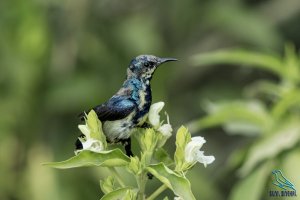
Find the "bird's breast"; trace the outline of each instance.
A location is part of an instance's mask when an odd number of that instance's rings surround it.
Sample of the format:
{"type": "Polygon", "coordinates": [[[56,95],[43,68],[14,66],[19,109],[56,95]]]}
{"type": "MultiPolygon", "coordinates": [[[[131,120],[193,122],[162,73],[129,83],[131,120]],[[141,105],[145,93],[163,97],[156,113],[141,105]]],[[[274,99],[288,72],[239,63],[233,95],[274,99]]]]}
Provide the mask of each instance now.
{"type": "Polygon", "coordinates": [[[143,109],[146,103],[146,92],[144,90],[140,90],[139,93],[139,104],[138,109],[141,110],[143,109]]]}
{"type": "Polygon", "coordinates": [[[133,123],[137,125],[138,126],[140,126],[146,121],[151,104],[152,98],[151,93],[151,89],[150,87],[146,87],[145,89],[139,91],[139,103],[137,111],[133,119],[133,123]]]}
{"type": "Polygon", "coordinates": [[[111,121],[105,121],[103,124],[103,131],[107,138],[109,142],[113,142],[111,143],[117,142],[120,140],[129,138],[134,127],[133,120],[134,115],[135,117],[135,112],[132,113],[123,119],[119,120],[111,121]]]}

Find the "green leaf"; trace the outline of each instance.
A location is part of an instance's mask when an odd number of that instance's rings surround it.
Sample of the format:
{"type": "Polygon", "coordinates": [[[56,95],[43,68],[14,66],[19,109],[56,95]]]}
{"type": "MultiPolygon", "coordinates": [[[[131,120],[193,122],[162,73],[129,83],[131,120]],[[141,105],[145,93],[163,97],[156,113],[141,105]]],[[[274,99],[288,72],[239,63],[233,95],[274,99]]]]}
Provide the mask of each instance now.
{"type": "Polygon", "coordinates": [[[246,92],[245,90],[246,96],[254,97],[258,97],[265,96],[270,97],[267,99],[273,102],[278,98],[283,96],[283,91],[287,89],[283,86],[285,85],[279,85],[278,83],[272,82],[265,80],[260,80],[255,82],[249,86],[246,87],[246,92]]]}
{"type": "Polygon", "coordinates": [[[191,190],[191,186],[189,180],[184,177],[179,175],[167,167],[162,163],[158,163],[160,164],[155,164],[148,167],[147,166],[147,170],[163,183],[170,189],[178,196],[184,199],[188,199],[191,200],[195,199],[195,198],[191,190]]]}
{"type": "Polygon", "coordinates": [[[206,108],[208,109],[209,115],[198,120],[193,121],[188,125],[189,129],[193,132],[200,130],[217,126],[222,125],[231,133],[238,133],[246,135],[250,135],[254,133],[261,133],[265,129],[269,127],[272,122],[272,120],[263,104],[257,101],[252,101],[246,102],[240,101],[231,102],[220,104],[215,104],[211,103],[207,104],[206,108]]]}
{"type": "Polygon", "coordinates": [[[176,136],[176,150],[174,156],[175,163],[176,165],[176,169],[177,171],[181,171],[183,166],[185,162],[185,148],[187,144],[187,143],[191,141],[191,135],[187,128],[183,126],[181,126],[178,130],[176,136]]]}
{"type": "Polygon", "coordinates": [[[291,90],[287,92],[283,95],[283,96],[275,105],[272,109],[272,114],[274,117],[274,118],[278,119],[285,116],[291,108],[296,107],[300,108],[299,107],[300,103],[300,91],[298,90],[291,90]]]}
{"type": "Polygon", "coordinates": [[[248,51],[236,49],[232,49],[230,50],[224,50],[208,53],[204,53],[196,55],[194,55],[191,59],[191,63],[196,66],[206,65],[219,64],[238,64],[238,65],[242,64],[246,66],[256,67],[258,68],[267,70],[276,74],[280,77],[284,75],[281,61],[278,57],[261,53],[259,53],[248,51]]]}
{"type": "Polygon", "coordinates": [[[62,169],[74,168],[78,167],[97,166],[107,167],[124,166],[128,164],[130,160],[120,149],[113,149],[115,150],[108,151],[104,151],[100,153],[96,153],[91,151],[83,151],[81,152],[77,155],[67,160],[59,162],[46,163],[44,165],[55,168],[62,169]]]}
{"type": "Polygon", "coordinates": [[[155,148],[157,144],[158,140],[158,137],[154,129],[152,128],[147,128],[147,129],[142,132],[144,133],[141,133],[139,137],[140,137],[140,146],[143,152],[150,151],[148,152],[152,152],[155,148]]]}
{"type": "Polygon", "coordinates": [[[176,144],[180,147],[185,147],[188,142],[191,141],[191,137],[189,131],[186,127],[182,126],[178,129],[176,136],[176,144]]]}
{"type": "Polygon", "coordinates": [[[286,80],[290,82],[295,83],[299,82],[300,71],[299,70],[300,64],[299,57],[296,52],[295,48],[296,47],[290,44],[287,44],[285,48],[285,54],[283,67],[284,65],[285,67],[284,69],[286,80]]]}
{"type": "Polygon", "coordinates": [[[284,155],[280,169],[283,171],[285,176],[288,177],[291,182],[296,184],[299,185],[300,181],[300,169],[299,171],[300,163],[300,148],[298,147],[294,149],[285,154],[284,155]]]}
{"type": "Polygon", "coordinates": [[[118,189],[109,193],[104,195],[100,200],[126,200],[128,199],[128,195],[131,195],[133,193],[132,189],[128,187],[129,188],[124,188],[118,189]]]}
{"type": "Polygon", "coordinates": [[[168,152],[164,149],[162,148],[160,148],[156,150],[154,154],[154,159],[159,162],[161,162],[168,166],[174,164],[174,162],[171,158],[168,152]]]}
{"type": "Polygon", "coordinates": [[[247,200],[257,200],[261,199],[262,193],[263,192],[265,192],[265,185],[270,174],[272,170],[273,165],[269,162],[268,162],[266,163],[265,163],[248,176],[245,178],[240,180],[236,186],[233,189],[230,195],[229,199],[232,200],[242,200],[240,199],[247,200]],[[248,191],[251,190],[251,192],[248,191]]]}
{"type": "Polygon", "coordinates": [[[298,118],[289,120],[286,124],[282,125],[271,135],[267,135],[255,144],[250,148],[249,153],[243,165],[239,171],[242,176],[245,176],[251,172],[252,170],[258,163],[267,159],[273,158],[283,151],[291,148],[297,144],[300,139],[300,128],[299,119],[298,118]]]}
{"type": "Polygon", "coordinates": [[[95,111],[93,110],[91,110],[86,117],[86,123],[89,128],[91,132],[90,133],[91,138],[93,138],[99,140],[103,143],[105,149],[107,146],[106,137],[103,132],[102,128],[102,124],[100,120],[99,120],[97,115],[95,111]]]}

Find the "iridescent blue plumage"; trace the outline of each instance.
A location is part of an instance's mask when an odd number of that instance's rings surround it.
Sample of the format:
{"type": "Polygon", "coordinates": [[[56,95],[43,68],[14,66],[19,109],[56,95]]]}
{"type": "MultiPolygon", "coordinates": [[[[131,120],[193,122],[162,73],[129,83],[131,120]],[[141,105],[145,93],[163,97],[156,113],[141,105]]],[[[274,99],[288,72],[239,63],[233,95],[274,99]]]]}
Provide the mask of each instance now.
{"type": "Polygon", "coordinates": [[[133,129],[137,127],[142,127],[144,124],[149,111],[152,99],[150,82],[154,72],[159,65],[165,62],[177,60],[173,58],[161,58],[150,55],[141,55],[132,60],[127,70],[127,77],[119,91],[106,102],[93,108],[97,114],[99,119],[103,124],[103,130],[109,142],[113,143],[120,142],[124,143],[127,155],[132,155],[130,148],[130,136],[133,129]]]}

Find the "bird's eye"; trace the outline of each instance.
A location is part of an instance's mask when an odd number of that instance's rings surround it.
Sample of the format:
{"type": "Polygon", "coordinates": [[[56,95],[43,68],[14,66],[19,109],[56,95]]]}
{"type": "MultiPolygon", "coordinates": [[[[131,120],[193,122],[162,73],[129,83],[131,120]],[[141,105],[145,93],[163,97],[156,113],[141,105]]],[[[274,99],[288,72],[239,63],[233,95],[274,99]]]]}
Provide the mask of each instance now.
{"type": "Polygon", "coordinates": [[[148,68],[150,68],[154,67],[155,63],[150,61],[145,63],[144,62],[144,66],[148,68]]]}
{"type": "Polygon", "coordinates": [[[149,63],[150,67],[152,67],[156,64],[155,63],[150,61],[149,63]]]}

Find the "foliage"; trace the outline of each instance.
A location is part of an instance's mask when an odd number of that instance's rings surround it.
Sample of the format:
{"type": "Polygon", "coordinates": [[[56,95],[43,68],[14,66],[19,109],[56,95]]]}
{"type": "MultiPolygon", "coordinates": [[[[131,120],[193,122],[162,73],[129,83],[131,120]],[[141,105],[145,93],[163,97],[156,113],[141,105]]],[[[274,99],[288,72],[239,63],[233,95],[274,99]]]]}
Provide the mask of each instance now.
{"type": "MultiPolygon", "coordinates": [[[[281,168],[285,164],[281,162],[283,157],[287,157],[297,149],[300,139],[300,95],[300,58],[296,53],[292,45],[287,45],[284,57],[275,56],[243,50],[227,50],[204,54],[200,54],[192,57],[191,62],[196,66],[224,63],[250,67],[254,67],[271,72],[278,77],[278,81],[264,80],[257,80],[249,86],[246,87],[246,91],[249,95],[242,99],[228,102],[214,103],[210,102],[206,107],[208,115],[194,121],[189,124],[190,129],[194,131],[201,130],[218,126],[222,126],[228,134],[238,134],[247,137],[255,137],[254,141],[240,149],[236,149],[229,162],[232,162],[230,167],[233,169],[239,168],[237,172],[241,179],[234,186],[229,199],[235,200],[243,198],[249,188],[255,189],[251,196],[247,196],[248,199],[261,199],[263,194],[264,189],[269,178],[268,174],[274,167],[281,168]],[[233,163],[233,159],[237,159],[236,155],[244,152],[248,152],[245,157],[233,163]]],[[[296,173],[298,166],[292,167],[290,173],[296,173]]]]}
{"type": "MultiPolygon", "coordinates": [[[[161,123],[159,113],[165,104],[161,102],[151,105],[149,116],[149,122],[154,128],[143,129],[139,130],[136,136],[140,144],[141,156],[127,157],[120,149],[106,150],[107,145],[100,145],[103,149],[88,146],[84,144],[91,140],[95,141],[93,145],[107,142],[102,130],[102,125],[96,114],[92,109],[86,116],[86,125],[79,125],[79,128],[86,137],[81,139],[84,148],[75,156],[65,161],[60,162],[48,163],[45,165],[60,169],[67,169],[79,167],[96,166],[106,167],[110,168],[117,179],[119,183],[119,187],[115,187],[115,182],[113,176],[108,176],[106,180],[100,180],[100,187],[105,195],[100,199],[112,199],[135,200],[133,199],[143,200],[146,196],[145,192],[147,180],[150,172],[155,177],[163,183],[162,187],[171,189],[175,195],[183,199],[196,199],[192,193],[190,183],[185,175],[188,169],[194,166],[196,162],[191,162],[187,160],[187,156],[194,157],[194,152],[187,151],[191,138],[190,134],[185,127],[181,127],[177,133],[177,149],[174,155],[175,159],[175,166],[173,170],[168,167],[169,162],[163,163],[165,155],[161,154],[154,156],[157,152],[161,152],[161,149],[170,135],[161,130],[159,126],[153,126],[161,123]],[[114,167],[122,167],[127,168],[130,173],[136,177],[137,187],[125,185],[123,179],[118,173],[114,167]]],[[[156,198],[163,190],[160,189],[149,196],[148,200],[156,198]]],[[[215,160],[211,155],[212,161],[198,161],[208,165],[215,160]]],[[[203,160],[207,157],[202,153],[200,157],[203,160]]],[[[171,125],[169,124],[169,131],[172,131],[171,125]]],[[[200,149],[203,144],[201,143],[199,147],[196,151],[200,149]]]]}
{"type": "MultiPolygon", "coordinates": [[[[78,123],[77,115],[81,112],[105,101],[118,90],[125,76],[127,64],[134,56],[145,53],[160,56],[171,56],[181,60],[173,66],[160,68],[151,82],[154,100],[165,100],[174,127],[178,127],[184,122],[201,117],[212,104],[206,104],[201,108],[199,102],[208,99],[214,102],[232,101],[244,95],[243,90],[248,95],[259,92],[268,92],[268,101],[277,99],[278,94],[282,92],[277,86],[278,80],[276,71],[264,70],[259,65],[266,62],[252,58],[251,65],[241,68],[234,68],[226,61],[226,67],[192,67],[187,58],[192,54],[208,52],[217,49],[237,47],[260,56],[269,61],[270,56],[266,52],[277,55],[271,59],[283,61],[280,57],[285,41],[293,43],[298,50],[300,45],[299,14],[300,5],[298,0],[280,1],[255,0],[207,1],[202,0],[178,1],[171,0],[159,1],[125,1],[112,0],[94,1],[12,0],[0,2],[0,175],[0,200],[18,199],[45,200],[61,199],[70,200],[93,199],[99,192],[95,182],[95,177],[107,177],[107,170],[79,169],[65,171],[53,170],[40,164],[50,160],[61,160],[72,156],[74,140],[78,131],[74,125],[78,123]],[[250,87],[249,82],[255,82],[255,86],[250,87]],[[81,190],[86,187],[90,189],[81,190]]],[[[200,133],[189,130],[196,134],[207,134],[210,144],[207,150],[218,156],[217,162],[206,170],[196,167],[188,174],[192,187],[195,197],[202,200],[225,199],[239,180],[234,176],[235,168],[228,170],[226,166],[238,165],[244,159],[247,143],[258,138],[261,132],[260,127],[269,122],[269,105],[258,103],[262,121],[251,116],[253,123],[227,123],[223,125],[224,129],[210,129],[200,133]],[[240,131],[251,136],[241,138],[235,135],[240,131]],[[227,137],[223,132],[235,133],[227,137]],[[229,165],[222,164],[228,159],[229,165]]],[[[294,166],[299,166],[299,152],[296,148],[292,153],[279,153],[279,165],[288,177],[294,177],[295,184],[300,186],[299,171],[295,172],[294,166]]],[[[166,156],[166,152],[174,152],[175,133],[164,146],[165,150],[160,149],[160,155],[164,155],[164,162],[169,162],[168,167],[172,167],[170,158],[166,156]]],[[[279,116],[284,114],[284,107],[297,99],[291,94],[286,97],[274,112],[279,116]]],[[[242,101],[238,109],[253,105],[251,102],[260,102],[259,94],[249,101],[242,101]]],[[[156,190],[159,182],[153,181],[148,184],[149,191],[156,190]]],[[[135,180],[127,176],[127,182],[133,185],[135,180]]],[[[135,142],[132,149],[139,149],[135,142]]],[[[171,195],[168,189],[164,194],[171,195]]]]}

